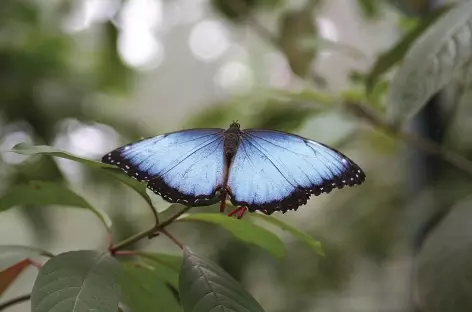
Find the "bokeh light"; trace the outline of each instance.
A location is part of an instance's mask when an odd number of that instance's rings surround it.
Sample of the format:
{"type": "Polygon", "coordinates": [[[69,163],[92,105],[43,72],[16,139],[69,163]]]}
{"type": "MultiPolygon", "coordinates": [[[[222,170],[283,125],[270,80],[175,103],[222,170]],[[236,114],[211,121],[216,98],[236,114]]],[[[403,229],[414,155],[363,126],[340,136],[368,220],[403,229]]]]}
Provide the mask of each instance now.
{"type": "Polygon", "coordinates": [[[164,49],[161,43],[157,37],[157,31],[163,20],[163,11],[162,2],[158,0],[130,0],[124,7],[120,16],[119,23],[121,31],[119,36],[118,49],[120,55],[124,62],[133,67],[143,70],[148,70],[153,69],[159,66],[163,60],[164,56],[164,49]]]}
{"type": "MultiPolygon", "coordinates": [[[[316,19],[316,23],[318,28],[320,37],[324,39],[328,40],[332,42],[338,42],[339,40],[339,34],[338,30],[332,20],[327,18],[321,17],[320,17],[316,19]]],[[[332,55],[334,51],[330,50],[322,50],[319,54],[320,57],[328,57],[332,55]]]]}
{"type": "Polygon", "coordinates": [[[113,18],[119,8],[120,2],[119,0],[83,0],[74,4],[79,5],[73,10],[71,15],[66,19],[63,25],[64,30],[70,32],[77,32],[82,31],[90,27],[93,23],[105,21],[113,18]]]}
{"type": "Polygon", "coordinates": [[[244,93],[250,90],[254,83],[254,79],[253,74],[250,68],[244,63],[235,61],[232,61],[227,63],[220,67],[215,76],[215,83],[224,91],[228,93],[244,93]]]}
{"type": "Polygon", "coordinates": [[[228,31],[220,21],[206,20],[197,24],[192,30],[189,39],[189,45],[191,50],[195,57],[203,61],[208,62],[214,61],[223,55],[227,50],[230,44],[228,31]]]}
{"type": "Polygon", "coordinates": [[[138,69],[145,70],[154,69],[160,65],[164,58],[164,50],[160,41],[156,38],[152,32],[148,31],[142,31],[124,30],[120,35],[118,43],[118,48],[121,59],[129,65],[138,69]]]}
{"type": "MultiPolygon", "coordinates": [[[[23,123],[16,123],[14,124],[10,124],[5,126],[3,130],[3,139],[0,143],[0,150],[3,151],[11,150],[14,146],[20,143],[32,144],[31,130],[29,126],[23,123]]],[[[9,164],[18,164],[26,160],[30,156],[13,153],[4,153],[0,154],[3,159],[3,161],[9,164]]]]}
{"type": "MultiPolygon", "coordinates": [[[[114,130],[107,126],[99,124],[84,124],[74,119],[66,119],[57,127],[60,129],[59,134],[54,141],[53,145],[58,148],[64,150],[81,157],[92,159],[100,161],[101,156],[116,147],[118,143],[118,136],[114,130]]],[[[67,177],[69,181],[83,181],[83,171],[80,163],[61,158],[55,158],[58,165],[67,177]]]]}

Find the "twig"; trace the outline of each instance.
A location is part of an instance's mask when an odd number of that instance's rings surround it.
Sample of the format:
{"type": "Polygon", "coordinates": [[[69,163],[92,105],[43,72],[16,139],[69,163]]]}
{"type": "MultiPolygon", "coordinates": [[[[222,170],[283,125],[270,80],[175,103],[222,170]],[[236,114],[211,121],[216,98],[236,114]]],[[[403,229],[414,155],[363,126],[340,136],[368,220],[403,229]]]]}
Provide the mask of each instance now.
{"type": "Polygon", "coordinates": [[[150,200],[146,200],[148,203],[150,207],[153,214],[153,215],[155,222],[156,225],[160,223],[158,212],[156,208],[155,208],[153,204],[150,200]]]}
{"type": "Polygon", "coordinates": [[[181,210],[170,217],[166,220],[159,224],[156,224],[151,228],[128,238],[121,242],[114,245],[109,248],[109,252],[113,255],[119,250],[124,248],[130,245],[135,243],[140,240],[147,237],[151,237],[157,232],[159,232],[172,223],[179,217],[186,212],[192,208],[191,206],[186,206],[181,210]]]}
{"type": "Polygon", "coordinates": [[[158,230],[165,228],[167,226],[175,221],[175,220],[188,211],[193,207],[191,206],[186,206],[181,210],[170,217],[166,220],[161,223],[157,229],[158,230]]]}
{"type": "Polygon", "coordinates": [[[133,250],[116,250],[114,253],[114,255],[119,256],[134,256],[138,254],[138,252],[133,250]]]}
{"type": "Polygon", "coordinates": [[[38,262],[31,259],[28,259],[28,260],[30,264],[31,265],[35,267],[39,270],[42,268],[42,264],[38,262]]]}
{"type": "Polygon", "coordinates": [[[161,229],[160,232],[164,234],[166,236],[172,241],[181,249],[183,250],[184,248],[183,244],[175,237],[171,234],[171,233],[164,229],[161,229]]]}
{"type": "Polygon", "coordinates": [[[0,305],[0,311],[2,311],[14,305],[27,301],[31,299],[31,294],[24,294],[26,295],[19,296],[11,299],[1,304],[0,305]]]}

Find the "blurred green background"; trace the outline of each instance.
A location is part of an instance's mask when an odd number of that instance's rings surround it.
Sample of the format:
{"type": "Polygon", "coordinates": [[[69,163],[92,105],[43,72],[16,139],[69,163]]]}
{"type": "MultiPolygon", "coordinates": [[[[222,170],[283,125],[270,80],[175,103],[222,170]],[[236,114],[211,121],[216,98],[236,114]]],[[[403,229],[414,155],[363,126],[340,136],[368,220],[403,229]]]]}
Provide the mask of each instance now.
{"type": "MultiPolygon", "coordinates": [[[[321,241],[326,257],[321,257],[285,233],[277,232],[287,246],[288,258],[281,264],[261,250],[243,244],[215,226],[179,224],[172,226],[183,242],[214,259],[243,284],[268,311],[403,311],[412,304],[412,253],[420,250],[431,216],[468,201],[468,182],[460,172],[374,129],[330,98],[342,97],[363,100],[365,77],[381,52],[388,50],[410,29],[426,18],[434,1],[328,0],[121,0],[2,0],[0,12],[0,148],[8,149],[21,142],[51,145],[81,156],[97,159],[113,148],[139,138],[190,127],[227,127],[232,120],[239,120],[243,128],[262,127],[290,131],[338,148],[362,167],[368,176],[364,185],[313,198],[307,205],[280,217],[321,241]]],[[[98,172],[64,159],[0,154],[0,194],[17,183],[33,180],[65,181],[94,205],[108,212],[114,221],[116,241],[150,225],[151,219],[145,203],[130,190],[98,172]]],[[[55,252],[106,247],[106,233],[93,215],[79,210],[59,210],[23,207],[2,213],[0,220],[0,244],[35,245],[55,252]]],[[[447,95],[429,104],[424,113],[410,126],[432,139],[472,156],[470,125],[468,108],[451,105],[447,95]],[[445,114],[435,108],[438,102],[451,113],[445,114]]],[[[368,103],[379,115],[384,113],[383,99],[387,78],[377,77],[368,103]]],[[[31,268],[2,298],[29,292],[36,272],[31,268]]],[[[179,252],[170,242],[158,239],[140,246],[145,250],[179,252]]],[[[11,311],[29,311],[29,303],[15,306],[11,311]]],[[[164,202],[156,198],[158,205],[165,206],[164,202]]]]}

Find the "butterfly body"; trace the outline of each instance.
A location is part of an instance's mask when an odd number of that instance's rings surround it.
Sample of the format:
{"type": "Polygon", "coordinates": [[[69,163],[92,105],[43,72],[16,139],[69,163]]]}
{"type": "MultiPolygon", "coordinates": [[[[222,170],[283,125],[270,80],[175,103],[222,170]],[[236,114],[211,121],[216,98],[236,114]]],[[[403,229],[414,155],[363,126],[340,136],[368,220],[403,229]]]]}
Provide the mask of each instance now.
{"type": "Polygon", "coordinates": [[[260,210],[268,214],[278,211],[296,210],[300,206],[306,204],[311,195],[329,193],[332,189],[361,184],[365,179],[365,175],[359,167],[343,154],[325,145],[296,135],[278,131],[253,129],[241,130],[239,124],[234,122],[228,129],[192,129],[169,133],[135,142],[119,148],[102,157],[103,162],[116,165],[129,175],[146,183],[149,188],[169,202],[193,206],[204,206],[220,202],[223,212],[227,196],[234,206],[245,208],[237,211],[238,216],[244,212],[246,208],[250,211],[260,210]]]}
{"type": "Polygon", "coordinates": [[[239,124],[235,123],[232,123],[228,129],[224,132],[224,148],[227,165],[229,165],[231,161],[236,153],[238,149],[241,136],[242,133],[240,129],[239,124]]]}

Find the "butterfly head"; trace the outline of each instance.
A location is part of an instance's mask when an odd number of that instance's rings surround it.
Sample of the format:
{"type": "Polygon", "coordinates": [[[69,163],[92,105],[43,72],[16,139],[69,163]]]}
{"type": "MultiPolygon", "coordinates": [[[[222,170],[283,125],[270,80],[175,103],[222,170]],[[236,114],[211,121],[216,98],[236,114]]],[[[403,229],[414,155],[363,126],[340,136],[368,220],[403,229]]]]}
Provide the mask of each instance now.
{"type": "Polygon", "coordinates": [[[230,124],[230,128],[235,128],[239,130],[240,129],[240,125],[237,120],[235,121],[234,121],[230,124]]]}

